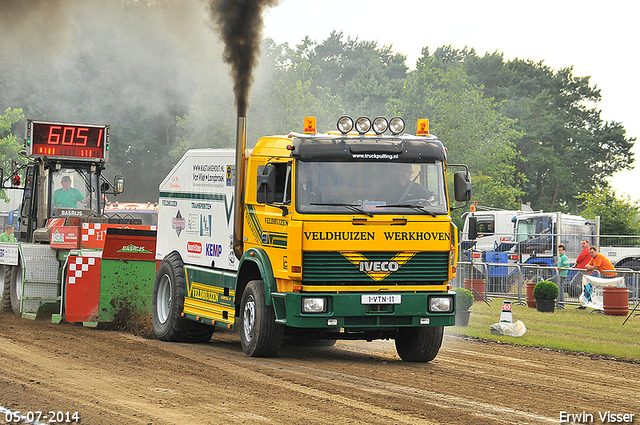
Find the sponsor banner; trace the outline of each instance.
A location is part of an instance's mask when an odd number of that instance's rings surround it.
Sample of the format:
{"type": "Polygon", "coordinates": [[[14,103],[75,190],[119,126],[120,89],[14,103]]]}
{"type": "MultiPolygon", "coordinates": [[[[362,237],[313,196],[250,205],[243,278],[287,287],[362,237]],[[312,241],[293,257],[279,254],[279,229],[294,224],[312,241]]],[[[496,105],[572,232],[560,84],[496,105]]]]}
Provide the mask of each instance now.
{"type": "Polygon", "coordinates": [[[105,243],[102,258],[105,259],[119,259],[149,261],[154,261],[155,257],[156,237],[150,236],[126,235],[115,235],[109,234],[105,243]]]}
{"type": "Polygon", "coordinates": [[[72,226],[68,227],[64,226],[54,226],[51,230],[51,248],[60,249],[75,249],[79,248],[79,244],[80,240],[79,235],[79,231],[78,227],[72,226]]]}
{"type": "Polygon", "coordinates": [[[18,243],[0,243],[0,265],[18,265],[18,243]]]}
{"type": "Polygon", "coordinates": [[[582,274],[582,292],[579,297],[580,304],[582,306],[599,310],[603,310],[603,287],[625,287],[624,277],[612,278],[600,278],[587,274],[582,274]]]}

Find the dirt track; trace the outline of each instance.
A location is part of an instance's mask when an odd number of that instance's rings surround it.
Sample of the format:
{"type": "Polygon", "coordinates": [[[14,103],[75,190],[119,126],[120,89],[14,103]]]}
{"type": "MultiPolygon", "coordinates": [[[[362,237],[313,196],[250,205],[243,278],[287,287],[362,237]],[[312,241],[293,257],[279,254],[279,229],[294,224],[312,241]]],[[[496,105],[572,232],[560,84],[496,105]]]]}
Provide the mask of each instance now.
{"type": "Polygon", "coordinates": [[[86,328],[76,325],[27,320],[8,314],[0,314],[0,406],[10,410],[78,412],[82,424],[344,424],[559,424],[561,410],[573,414],[592,413],[595,423],[601,423],[597,413],[634,414],[635,424],[640,422],[640,365],[549,351],[472,341],[448,335],[436,360],[428,364],[402,363],[396,355],[393,342],[338,342],[335,347],[316,348],[284,346],[276,359],[247,358],[242,352],[237,334],[217,331],[209,343],[195,345],[167,343],[119,332],[86,328]]]}

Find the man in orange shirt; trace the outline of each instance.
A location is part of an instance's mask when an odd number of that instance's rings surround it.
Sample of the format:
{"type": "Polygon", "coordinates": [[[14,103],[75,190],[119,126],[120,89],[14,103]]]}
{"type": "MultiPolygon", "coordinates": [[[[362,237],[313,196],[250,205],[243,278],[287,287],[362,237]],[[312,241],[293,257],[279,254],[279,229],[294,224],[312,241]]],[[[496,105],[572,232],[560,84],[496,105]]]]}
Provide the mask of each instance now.
{"type": "Polygon", "coordinates": [[[586,271],[599,271],[602,277],[615,277],[617,274],[614,267],[610,261],[603,255],[597,252],[596,247],[592,246],[589,249],[589,254],[591,258],[590,262],[586,266],[586,271]]]}

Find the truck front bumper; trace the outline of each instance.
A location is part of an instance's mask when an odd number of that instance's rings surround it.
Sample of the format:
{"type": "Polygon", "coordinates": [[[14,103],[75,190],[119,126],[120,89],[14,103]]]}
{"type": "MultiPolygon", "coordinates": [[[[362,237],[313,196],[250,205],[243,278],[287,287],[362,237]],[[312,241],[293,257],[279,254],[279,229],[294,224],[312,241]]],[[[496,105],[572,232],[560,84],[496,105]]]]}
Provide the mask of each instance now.
{"type": "Polygon", "coordinates": [[[349,329],[389,329],[401,327],[436,326],[449,326],[455,324],[455,295],[451,293],[400,293],[400,298],[389,304],[378,304],[364,303],[363,295],[389,295],[385,293],[368,294],[360,293],[287,293],[276,292],[271,294],[277,322],[292,327],[300,328],[349,329]],[[321,312],[313,313],[303,312],[303,301],[307,298],[324,298],[326,303],[325,309],[321,312]],[[451,310],[446,312],[440,312],[430,311],[430,299],[435,297],[444,298],[450,298],[451,310]]]}

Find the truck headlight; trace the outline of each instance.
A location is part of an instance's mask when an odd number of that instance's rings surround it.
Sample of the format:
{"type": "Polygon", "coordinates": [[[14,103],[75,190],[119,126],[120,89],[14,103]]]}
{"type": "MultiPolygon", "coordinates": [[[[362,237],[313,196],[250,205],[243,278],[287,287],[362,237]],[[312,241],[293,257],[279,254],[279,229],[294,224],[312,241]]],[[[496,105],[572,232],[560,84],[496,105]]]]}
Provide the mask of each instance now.
{"type": "Polygon", "coordinates": [[[302,299],[302,313],[325,313],[327,310],[327,302],[326,298],[322,297],[306,297],[302,299]]]}
{"type": "Polygon", "coordinates": [[[452,297],[448,296],[433,296],[429,298],[429,312],[435,312],[442,313],[451,312],[453,309],[453,301],[452,297]]]}

